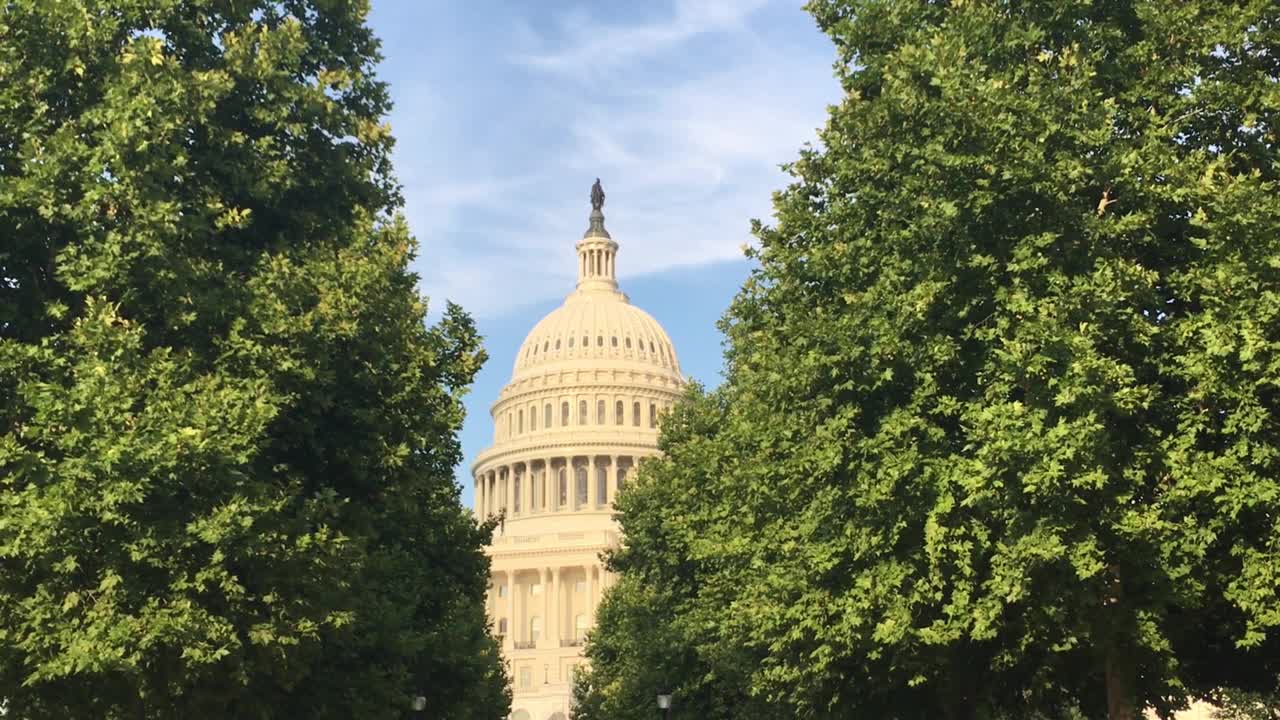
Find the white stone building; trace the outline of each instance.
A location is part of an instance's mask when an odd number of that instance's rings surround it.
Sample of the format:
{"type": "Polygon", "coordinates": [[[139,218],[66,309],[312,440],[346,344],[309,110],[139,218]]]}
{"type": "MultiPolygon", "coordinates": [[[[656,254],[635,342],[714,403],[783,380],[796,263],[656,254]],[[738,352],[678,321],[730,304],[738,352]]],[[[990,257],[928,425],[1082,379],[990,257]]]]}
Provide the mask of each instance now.
{"type": "Polygon", "coordinates": [[[613,580],[602,564],[601,553],[619,542],[619,530],[612,517],[612,502],[642,459],[657,454],[657,418],[674,403],[684,383],[674,349],[665,331],[650,315],[630,304],[615,280],[617,246],[603,226],[603,194],[596,181],[589,229],[577,244],[578,283],[562,304],[533,327],[516,356],[512,378],[493,405],[494,443],[473,462],[477,516],[504,515],[504,521],[488,550],[493,565],[487,608],[508,660],[513,684],[512,720],[564,720],[571,714],[572,678],[580,662],[582,641],[593,624],[601,595],[613,580]]]}

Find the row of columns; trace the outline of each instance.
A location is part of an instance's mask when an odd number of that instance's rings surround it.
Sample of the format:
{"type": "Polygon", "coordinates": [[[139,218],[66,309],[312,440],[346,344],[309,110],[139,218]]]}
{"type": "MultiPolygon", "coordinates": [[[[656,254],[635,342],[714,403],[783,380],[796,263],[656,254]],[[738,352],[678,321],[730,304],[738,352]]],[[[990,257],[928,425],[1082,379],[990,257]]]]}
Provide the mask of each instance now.
{"type": "Polygon", "coordinates": [[[513,650],[520,643],[521,649],[557,647],[573,644],[579,640],[575,619],[578,614],[585,615],[585,630],[593,627],[601,595],[613,582],[613,576],[600,565],[545,567],[493,572],[489,608],[495,632],[502,635],[503,648],[513,650]],[[575,602],[573,585],[577,580],[578,569],[586,585],[584,595],[579,602],[575,602]],[[538,638],[532,637],[536,617],[541,627],[538,638]],[[532,589],[535,584],[542,589],[536,597],[532,589]]]}
{"type": "Polygon", "coordinates": [[[635,457],[613,455],[605,456],[591,455],[586,456],[550,457],[491,468],[475,476],[475,506],[477,515],[482,519],[506,511],[507,517],[513,517],[607,507],[625,482],[626,475],[635,463],[635,457]],[[577,491],[577,470],[584,466],[587,472],[586,503],[580,503],[577,491]],[[561,504],[559,474],[561,468],[565,473],[566,501],[561,504]],[[599,471],[605,469],[605,486],[601,493],[599,471]],[[575,462],[576,458],[585,458],[585,463],[575,462]],[[607,462],[600,462],[607,456],[607,462]]]}
{"type": "Polygon", "coordinates": [[[580,277],[584,278],[602,276],[610,278],[615,277],[615,257],[613,253],[603,249],[591,249],[580,252],[580,277]]]}

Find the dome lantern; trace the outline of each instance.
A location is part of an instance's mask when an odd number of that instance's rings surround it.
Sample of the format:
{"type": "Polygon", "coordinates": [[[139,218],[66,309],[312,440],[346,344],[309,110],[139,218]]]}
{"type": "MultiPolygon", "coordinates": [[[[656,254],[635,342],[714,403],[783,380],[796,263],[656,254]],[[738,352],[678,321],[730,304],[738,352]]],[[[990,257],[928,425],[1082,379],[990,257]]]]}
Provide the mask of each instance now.
{"type": "Polygon", "coordinates": [[[605,195],[598,177],[592,187],[591,196],[592,210],[589,220],[589,226],[582,239],[576,244],[579,266],[577,288],[581,290],[594,290],[617,291],[618,285],[616,278],[616,257],[618,246],[611,238],[604,226],[604,216],[602,211],[605,195]]]}

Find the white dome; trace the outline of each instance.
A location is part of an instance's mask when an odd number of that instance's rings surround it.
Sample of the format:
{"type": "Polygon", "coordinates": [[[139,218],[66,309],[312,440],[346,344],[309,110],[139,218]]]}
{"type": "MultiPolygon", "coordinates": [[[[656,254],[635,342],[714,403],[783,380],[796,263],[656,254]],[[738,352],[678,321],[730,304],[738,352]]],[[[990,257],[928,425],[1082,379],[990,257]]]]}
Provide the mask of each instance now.
{"type": "Polygon", "coordinates": [[[535,373],[568,369],[581,365],[599,366],[601,361],[615,361],[610,365],[630,369],[638,366],[668,374],[680,375],[678,360],[672,343],[662,326],[646,312],[630,304],[623,293],[600,290],[578,290],[569,296],[563,305],[546,316],[534,326],[521,346],[514,365],[513,380],[535,373]]]}

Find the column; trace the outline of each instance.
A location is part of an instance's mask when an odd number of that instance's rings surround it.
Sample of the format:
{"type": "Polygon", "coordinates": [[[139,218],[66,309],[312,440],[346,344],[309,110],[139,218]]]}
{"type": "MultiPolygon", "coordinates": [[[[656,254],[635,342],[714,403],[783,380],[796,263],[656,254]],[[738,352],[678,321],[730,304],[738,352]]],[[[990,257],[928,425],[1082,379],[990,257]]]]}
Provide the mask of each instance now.
{"type": "Polygon", "coordinates": [[[527,640],[527,599],[524,592],[519,590],[518,575],[513,583],[513,595],[515,606],[515,618],[512,636],[515,641],[520,642],[527,640]]]}
{"type": "Polygon", "coordinates": [[[514,596],[514,573],[509,570],[506,574],[507,589],[506,594],[507,605],[506,609],[507,615],[507,635],[504,639],[504,648],[512,649],[515,637],[514,596]]]}
{"type": "Polygon", "coordinates": [[[589,626],[594,627],[599,599],[600,581],[600,566],[592,566],[589,571],[588,587],[589,599],[589,611],[588,618],[589,626]]]}
{"type": "Polygon", "coordinates": [[[534,473],[532,460],[526,462],[526,468],[528,481],[529,514],[533,514],[538,511],[536,503],[537,495],[537,481],[534,473]]]}
{"type": "Polygon", "coordinates": [[[520,474],[520,515],[530,515],[534,514],[534,474],[530,469],[532,465],[530,461],[524,461],[525,469],[520,474]]]}
{"type": "Polygon", "coordinates": [[[555,507],[553,502],[554,498],[552,494],[552,458],[546,457],[544,461],[543,492],[544,512],[553,512],[555,507]]]}
{"type": "Polygon", "coordinates": [[[551,592],[549,583],[550,579],[550,575],[547,569],[544,567],[539,569],[539,576],[543,595],[542,624],[542,636],[539,641],[539,645],[545,647],[544,643],[547,643],[550,636],[550,602],[551,592]]]}
{"type": "Polygon", "coordinates": [[[553,513],[556,511],[556,498],[554,490],[554,482],[553,458],[545,458],[546,468],[544,483],[546,495],[545,497],[546,512],[553,513]]]}
{"type": "Polygon", "coordinates": [[[596,473],[597,473],[596,462],[596,456],[593,454],[588,457],[587,488],[587,505],[589,509],[594,509],[599,503],[596,473]]]}
{"type": "Polygon", "coordinates": [[[560,599],[561,591],[561,583],[560,568],[555,566],[552,570],[552,582],[553,586],[548,596],[550,609],[547,619],[548,636],[551,640],[553,647],[558,647],[561,636],[560,629],[562,612],[560,599]]]}
{"type": "Polygon", "coordinates": [[[547,502],[547,465],[544,460],[543,465],[543,473],[538,480],[538,491],[539,495],[534,498],[538,501],[538,512],[547,512],[547,505],[544,504],[547,502]]]}
{"type": "Polygon", "coordinates": [[[508,465],[501,468],[505,478],[505,483],[504,492],[505,498],[504,502],[508,517],[512,516],[514,512],[514,489],[513,466],[508,465]]]}
{"type": "Polygon", "coordinates": [[[613,503],[617,500],[619,489],[618,476],[619,478],[619,456],[615,455],[610,457],[610,476],[609,480],[610,496],[613,503]]]}

